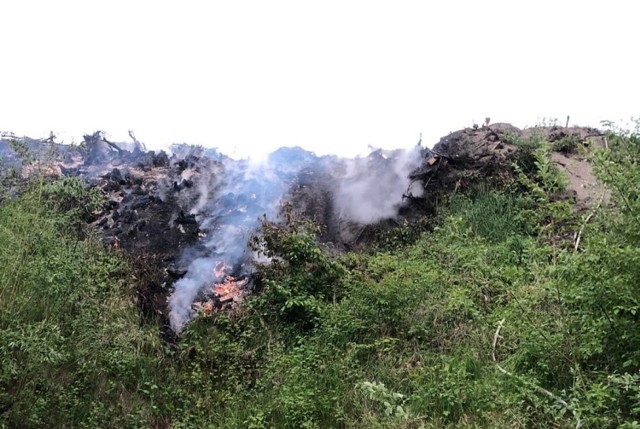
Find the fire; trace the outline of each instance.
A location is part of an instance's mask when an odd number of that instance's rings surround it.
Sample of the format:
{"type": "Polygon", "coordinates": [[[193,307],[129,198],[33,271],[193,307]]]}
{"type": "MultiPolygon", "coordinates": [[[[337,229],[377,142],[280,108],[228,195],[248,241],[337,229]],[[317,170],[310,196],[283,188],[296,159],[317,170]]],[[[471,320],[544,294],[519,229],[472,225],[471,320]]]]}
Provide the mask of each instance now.
{"type": "Polygon", "coordinates": [[[200,313],[209,314],[216,313],[225,308],[232,308],[243,300],[247,292],[245,286],[249,283],[249,279],[239,279],[227,273],[233,268],[223,261],[217,261],[213,270],[213,272],[217,281],[212,287],[210,291],[212,295],[207,299],[193,304],[193,308],[200,313]]]}
{"type": "Polygon", "coordinates": [[[247,279],[239,280],[232,276],[229,275],[225,277],[223,282],[215,284],[212,289],[213,292],[221,302],[230,301],[238,302],[242,301],[245,292],[243,288],[247,285],[248,281],[247,279]]]}
{"type": "Polygon", "coordinates": [[[216,279],[220,279],[224,277],[226,275],[227,271],[231,269],[231,266],[227,264],[223,261],[218,261],[215,266],[213,270],[214,276],[215,274],[216,279]]]}
{"type": "Polygon", "coordinates": [[[204,313],[213,313],[214,311],[214,303],[211,301],[207,301],[203,302],[197,302],[193,304],[193,307],[198,311],[204,313]]]}

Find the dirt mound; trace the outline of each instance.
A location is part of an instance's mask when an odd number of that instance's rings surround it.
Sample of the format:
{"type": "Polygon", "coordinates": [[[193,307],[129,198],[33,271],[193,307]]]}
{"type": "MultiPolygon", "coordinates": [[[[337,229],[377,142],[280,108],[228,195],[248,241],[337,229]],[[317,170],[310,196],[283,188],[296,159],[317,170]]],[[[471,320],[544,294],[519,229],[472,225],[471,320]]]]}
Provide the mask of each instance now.
{"type": "Polygon", "coordinates": [[[479,182],[489,182],[502,179],[511,173],[511,164],[521,153],[531,139],[541,139],[551,143],[553,150],[551,158],[568,179],[568,190],[574,197],[579,207],[589,206],[599,200],[605,191],[604,187],[597,182],[591,165],[580,153],[580,147],[592,144],[600,147],[604,145],[604,135],[597,129],[585,127],[538,127],[521,130],[509,124],[499,123],[476,128],[468,128],[454,132],[444,137],[430,150],[425,150],[423,164],[411,174],[411,178],[423,182],[426,196],[446,192],[452,192],[479,182]]]}
{"type": "MultiPolygon", "coordinates": [[[[250,287],[248,255],[242,241],[248,239],[259,215],[273,212],[281,198],[289,201],[299,214],[324,226],[320,239],[338,252],[364,247],[378,231],[433,214],[439,197],[479,184],[505,181],[513,174],[512,163],[522,154],[528,140],[540,138],[550,142],[554,149],[552,160],[568,176],[569,188],[581,208],[590,205],[602,198],[605,189],[597,183],[589,162],[581,157],[579,148],[588,143],[604,145],[603,134],[593,128],[561,127],[519,129],[508,124],[493,124],[456,131],[444,137],[431,149],[418,147],[405,151],[375,151],[363,159],[349,160],[332,157],[318,157],[299,148],[280,149],[268,158],[277,168],[255,167],[244,161],[233,161],[216,151],[182,145],[174,146],[172,155],[148,151],[137,141],[127,144],[110,142],[102,133],[88,134],[80,148],[49,144],[58,154],[48,167],[53,174],[83,177],[88,184],[101,190],[109,202],[90,224],[101,233],[105,245],[130,254],[138,272],[137,281],[141,309],[145,315],[159,314],[168,319],[167,300],[176,281],[182,281],[192,262],[205,256],[205,260],[221,258],[228,271],[213,287],[228,293],[224,277],[240,276],[242,286],[250,287]],[[224,253],[233,244],[235,260],[224,262],[224,253]]],[[[12,167],[20,166],[15,144],[0,140],[0,152],[12,167]]],[[[223,304],[199,293],[194,304],[219,309],[223,304]]],[[[45,150],[29,139],[23,147],[32,148],[39,158],[45,150]]],[[[215,271],[217,265],[207,262],[206,271],[215,271]]]]}

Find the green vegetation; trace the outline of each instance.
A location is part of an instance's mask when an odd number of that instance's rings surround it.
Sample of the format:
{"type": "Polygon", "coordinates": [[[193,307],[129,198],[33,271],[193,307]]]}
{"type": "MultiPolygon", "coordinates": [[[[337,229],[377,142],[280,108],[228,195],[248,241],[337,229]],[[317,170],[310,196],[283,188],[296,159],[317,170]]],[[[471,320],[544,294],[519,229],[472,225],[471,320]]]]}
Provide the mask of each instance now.
{"type": "Polygon", "coordinates": [[[498,188],[482,187],[449,197],[428,229],[404,226],[363,253],[333,256],[315,241],[318,228],[285,210],[285,224],[266,222],[251,244],[276,262],[260,267],[259,291],[235,314],[200,316],[188,326],[177,345],[170,346],[161,341],[156,323],[139,318],[127,260],[78,230],[79,221],[101,203],[99,197],[72,180],[36,184],[19,198],[2,202],[0,213],[0,427],[67,427],[410,428],[638,428],[640,424],[640,127],[632,132],[613,130],[607,136],[608,148],[591,150],[596,172],[612,193],[589,211],[579,213],[563,195],[564,179],[549,160],[551,145],[544,141],[522,142],[527,154],[514,167],[514,179],[498,188]]]}
{"type": "Polygon", "coordinates": [[[163,359],[162,344],[153,326],[140,327],[126,265],[119,257],[103,249],[102,245],[92,237],[81,240],[73,233],[86,209],[99,201],[99,196],[84,189],[79,179],[66,179],[51,183],[38,182],[19,199],[5,201],[0,207],[0,340],[0,427],[101,427],[109,423],[124,427],[147,427],[154,407],[145,391],[151,388],[151,376],[163,359]]]}

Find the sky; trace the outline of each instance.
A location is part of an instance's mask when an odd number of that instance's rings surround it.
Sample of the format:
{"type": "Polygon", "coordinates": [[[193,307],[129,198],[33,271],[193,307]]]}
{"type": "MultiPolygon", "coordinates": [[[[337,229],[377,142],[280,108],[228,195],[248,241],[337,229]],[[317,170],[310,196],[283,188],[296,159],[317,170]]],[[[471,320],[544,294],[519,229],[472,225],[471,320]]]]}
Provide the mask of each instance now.
{"type": "Polygon", "coordinates": [[[640,37],[636,30],[640,2],[630,1],[424,1],[300,1],[173,1],[7,0],[0,2],[0,131],[45,138],[52,130],[66,142],[81,141],[81,135],[102,129],[115,141],[126,141],[129,129],[150,148],[161,148],[178,141],[220,148],[227,153],[240,156],[264,153],[281,146],[301,146],[320,154],[355,155],[365,153],[368,147],[396,148],[414,146],[422,135],[423,145],[431,146],[447,133],[491,118],[492,122],[509,122],[522,128],[557,119],[562,125],[570,115],[570,124],[598,126],[601,120],[625,121],[639,114],[640,84],[635,63],[640,37]]]}

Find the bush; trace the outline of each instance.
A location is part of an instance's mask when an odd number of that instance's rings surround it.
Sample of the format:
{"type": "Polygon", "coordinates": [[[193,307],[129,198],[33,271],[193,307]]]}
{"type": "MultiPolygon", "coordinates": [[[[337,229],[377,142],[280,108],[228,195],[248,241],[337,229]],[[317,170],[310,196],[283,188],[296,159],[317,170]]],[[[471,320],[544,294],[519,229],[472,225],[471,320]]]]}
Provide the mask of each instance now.
{"type": "Polygon", "coordinates": [[[526,156],[514,165],[516,180],[502,187],[480,188],[450,198],[434,219],[384,235],[368,253],[332,254],[317,241],[318,227],[296,217],[285,207],[283,223],[264,222],[252,245],[270,261],[258,267],[256,292],[235,312],[201,316],[188,326],[174,345],[161,342],[157,327],[140,321],[130,283],[130,267],[117,251],[104,249],[91,235],[76,234],[82,222],[100,202],[100,197],[72,178],[59,181],[40,180],[20,197],[0,203],[0,427],[138,427],[361,428],[594,427],[640,427],[640,336],[639,332],[640,238],[637,227],[640,214],[640,133],[614,130],[607,137],[609,147],[596,151],[593,159],[600,179],[609,187],[611,205],[606,202],[580,214],[562,197],[563,183],[549,159],[551,146],[540,139],[524,143],[526,156]]]}
{"type": "MultiPolygon", "coordinates": [[[[0,424],[11,427],[100,426],[107,422],[121,426],[147,426],[154,413],[148,394],[142,392],[143,386],[157,384],[153,380],[157,360],[162,354],[161,343],[155,331],[140,326],[124,261],[116,254],[105,251],[99,242],[90,237],[80,242],[68,228],[78,222],[68,212],[62,212],[61,200],[48,198],[50,190],[68,189],[66,184],[51,183],[35,189],[14,200],[4,202],[0,207],[0,356],[2,363],[0,370],[0,424]]],[[[85,188],[72,188],[82,196],[85,188]]]]}

